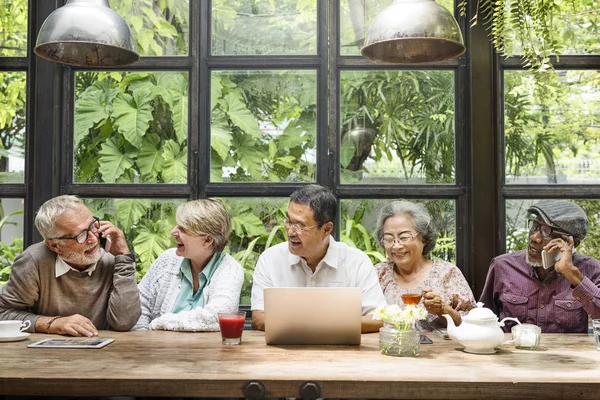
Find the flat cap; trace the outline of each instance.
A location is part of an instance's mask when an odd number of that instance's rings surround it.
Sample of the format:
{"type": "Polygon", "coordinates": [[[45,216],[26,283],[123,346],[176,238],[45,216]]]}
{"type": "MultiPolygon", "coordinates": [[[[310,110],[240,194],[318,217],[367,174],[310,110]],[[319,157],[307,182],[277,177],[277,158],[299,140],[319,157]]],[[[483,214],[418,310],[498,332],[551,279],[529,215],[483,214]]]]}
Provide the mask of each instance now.
{"type": "Polygon", "coordinates": [[[565,200],[543,200],[536,203],[529,208],[528,212],[535,214],[541,217],[546,224],[551,227],[568,233],[581,240],[584,239],[588,231],[588,219],[583,209],[576,204],[565,200]]]}

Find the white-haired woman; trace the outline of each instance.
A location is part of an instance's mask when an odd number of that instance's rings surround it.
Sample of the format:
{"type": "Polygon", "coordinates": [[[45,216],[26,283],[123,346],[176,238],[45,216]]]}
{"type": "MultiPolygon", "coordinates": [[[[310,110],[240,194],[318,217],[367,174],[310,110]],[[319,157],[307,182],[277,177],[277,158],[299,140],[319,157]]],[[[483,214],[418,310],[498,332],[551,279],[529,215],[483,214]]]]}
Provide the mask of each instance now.
{"type": "Polygon", "coordinates": [[[387,303],[405,307],[401,295],[424,291],[423,300],[418,307],[424,307],[429,313],[426,320],[419,321],[418,328],[429,331],[447,326],[442,314],[449,314],[458,326],[461,322],[461,316],[475,306],[475,300],[471,290],[460,270],[454,265],[448,262],[428,259],[428,256],[435,246],[437,238],[437,232],[426,209],[422,205],[406,201],[394,201],[381,208],[375,232],[378,241],[384,247],[388,260],[375,266],[387,303]]]}
{"type": "Polygon", "coordinates": [[[204,199],[184,203],[178,207],[176,214],[176,225],[171,232],[177,243],[177,247],[167,250],[156,259],[138,286],[142,305],[142,315],[133,330],[154,329],[186,331],[219,331],[218,312],[233,312],[238,310],[240,293],[244,278],[243,267],[232,257],[223,251],[231,231],[231,218],[221,201],[213,199],[204,199]]]}

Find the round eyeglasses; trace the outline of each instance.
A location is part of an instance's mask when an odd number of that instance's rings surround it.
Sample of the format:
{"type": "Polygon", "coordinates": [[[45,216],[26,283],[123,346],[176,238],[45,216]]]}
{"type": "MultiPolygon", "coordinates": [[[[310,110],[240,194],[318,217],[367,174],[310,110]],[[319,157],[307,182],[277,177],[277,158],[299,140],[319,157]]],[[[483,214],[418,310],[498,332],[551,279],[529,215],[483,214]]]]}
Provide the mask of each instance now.
{"type": "Polygon", "coordinates": [[[401,245],[405,245],[409,242],[411,241],[419,235],[415,234],[412,234],[414,235],[404,235],[399,237],[395,237],[389,236],[383,238],[382,242],[385,248],[390,247],[391,247],[397,242],[401,245]]]}
{"type": "Polygon", "coordinates": [[[52,238],[47,239],[54,240],[74,240],[78,242],[76,243],[82,244],[86,242],[88,238],[88,232],[96,233],[100,227],[99,218],[93,217],[94,219],[87,229],[81,231],[74,236],[68,237],[67,236],[52,238]]]}

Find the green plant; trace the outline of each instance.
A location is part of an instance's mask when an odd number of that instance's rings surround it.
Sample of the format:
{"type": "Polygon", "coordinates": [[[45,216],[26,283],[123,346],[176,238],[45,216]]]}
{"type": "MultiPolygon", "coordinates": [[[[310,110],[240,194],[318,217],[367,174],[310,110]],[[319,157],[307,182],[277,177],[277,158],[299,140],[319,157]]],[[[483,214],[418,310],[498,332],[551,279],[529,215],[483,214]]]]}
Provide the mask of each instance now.
{"type": "MultiPolygon", "coordinates": [[[[11,266],[17,255],[23,251],[23,238],[14,238],[12,243],[10,244],[0,241],[0,285],[6,284],[11,271],[11,266]]],[[[15,215],[22,215],[24,211],[19,210],[7,215],[3,215],[2,209],[0,206],[0,232],[2,231],[3,227],[8,224],[15,225],[17,224],[8,220],[15,215]]]]}

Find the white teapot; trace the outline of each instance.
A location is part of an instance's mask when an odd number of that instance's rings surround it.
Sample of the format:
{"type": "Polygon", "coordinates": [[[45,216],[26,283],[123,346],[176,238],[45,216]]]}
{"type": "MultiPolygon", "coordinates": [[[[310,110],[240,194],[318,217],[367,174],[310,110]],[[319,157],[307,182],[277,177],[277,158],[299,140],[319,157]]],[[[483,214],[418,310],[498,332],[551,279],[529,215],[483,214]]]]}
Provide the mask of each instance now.
{"type": "Polygon", "coordinates": [[[477,354],[492,354],[496,352],[495,348],[505,344],[513,343],[518,337],[512,340],[504,341],[504,333],[501,328],[506,320],[512,320],[521,325],[518,319],[510,317],[505,318],[498,323],[498,318],[491,309],[483,307],[483,303],[479,302],[477,308],[473,308],[466,316],[462,317],[462,322],[460,326],[455,326],[454,322],[451,316],[447,314],[443,314],[447,321],[447,328],[449,336],[457,341],[464,346],[464,351],[477,354]]]}

